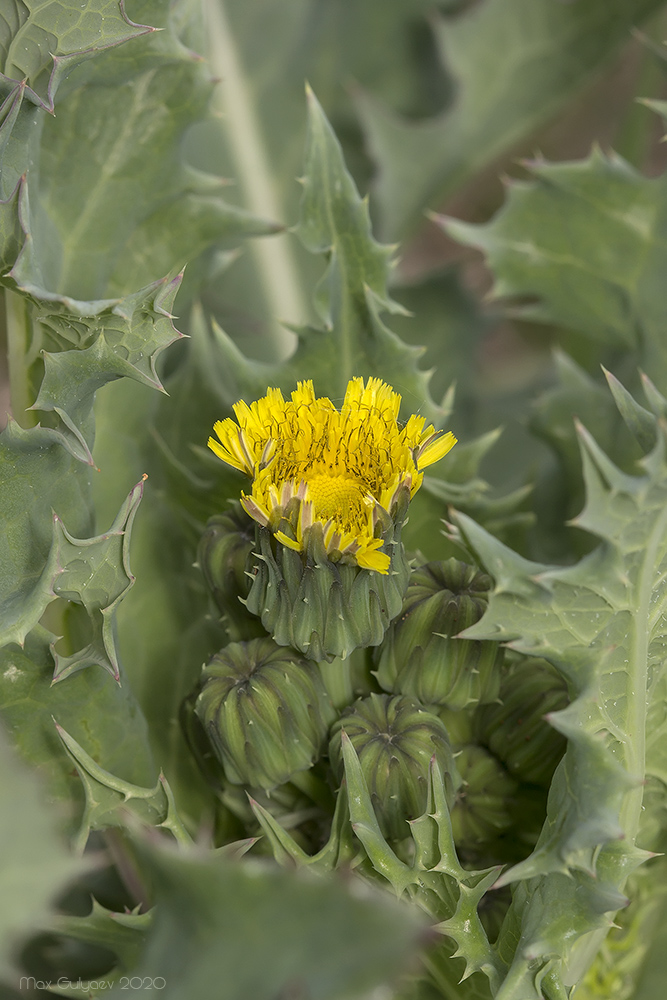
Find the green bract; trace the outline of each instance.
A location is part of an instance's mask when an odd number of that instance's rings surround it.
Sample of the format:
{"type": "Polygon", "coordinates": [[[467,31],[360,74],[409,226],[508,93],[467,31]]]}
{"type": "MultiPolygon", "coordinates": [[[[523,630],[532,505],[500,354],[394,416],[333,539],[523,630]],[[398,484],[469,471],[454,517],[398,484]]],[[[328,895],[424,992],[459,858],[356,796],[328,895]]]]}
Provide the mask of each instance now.
{"type": "Polygon", "coordinates": [[[537,658],[522,658],[514,662],[503,678],[497,703],[485,706],[478,711],[477,736],[506,766],[510,774],[526,782],[548,786],[565,748],[565,739],[548,723],[549,715],[566,707],[568,701],[566,689],[562,680],[548,663],[537,658]]]}
{"type": "Polygon", "coordinates": [[[412,573],[400,616],[393,624],[377,656],[377,679],[383,689],[416,697],[424,703],[442,705],[452,709],[461,709],[470,704],[493,701],[499,693],[503,652],[495,642],[478,642],[457,638],[458,634],[480,619],[486,607],[488,591],[492,584],[490,577],[454,558],[443,562],[426,564],[412,573]]]}
{"type": "Polygon", "coordinates": [[[320,757],[329,726],[335,714],[318,674],[296,654],[277,646],[269,638],[229,644],[208,663],[202,672],[201,689],[195,708],[228,779],[234,783],[269,789],[288,781],[296,773],[310,767],[320,757]]]}
{"type": "Polygon", "coordinates": [[[252,568],[252,581],[246,604],[248,610],[260,617],[263,625],[279,645],[292,645],[311,660],[319,661],[348,656],[354,649],[379,645],[390,622],[400,611],[403,594],[409,578],[409,569],[401,541],[401,518],[395,526],[387,517],[386,544],[391,550],[391,567],[387,575],[353,566],[336,564],[329,560],[321,542],[321,531],[313,530],[308,552],[302,554],[275,542],[267,529],[257,528],[256,559],[252,568]]]}
{"type": "Polygon", "coordinates": [[[461,778],[461,785],[452,809],[452,825],[455,842],[463,849],[474,847],[507,830],[512,824],[512,800],[517,786],[497,759],[480,746],[464,746],[455,756],[456,766],[461,778]]]}
{"type": "Polygon", "coordinates": [[[222,614],[228,634],[232,640],[249,639],[263,634],[260,624],[245,608],[250,582],[249,567],[253,565],[252,555],[255,545],[255,533],[253,524],[237,502],[227,511],[210,518],[198,545],[198,561],[205,579],[217,606],[222,614]]]}
{"type": "Polygon", "coordinates": [[[444,772],[448,798],[451,803],[458,780],[446,729],[441,721],[410,698],[371,694],[368,698],[360,700],[343,713],[334,727],[329,749],[334,768],[342,775],[341,730],[347,734],[358,756],[362,770],[381,829],[388,838],[402,840],[408,835],[407,821],[419,817],[426,808],[429,764],[433,756],[444,772]]]}

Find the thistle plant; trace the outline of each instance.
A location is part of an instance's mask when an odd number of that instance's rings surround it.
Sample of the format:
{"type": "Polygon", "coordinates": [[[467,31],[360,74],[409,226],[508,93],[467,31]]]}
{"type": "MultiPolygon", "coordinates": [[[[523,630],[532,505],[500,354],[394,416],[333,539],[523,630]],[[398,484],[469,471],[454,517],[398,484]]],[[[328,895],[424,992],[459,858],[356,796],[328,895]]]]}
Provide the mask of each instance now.
{"type": "Polygon", "coordinates": [[[664,0],[488,0],[439,3],[280,4],[275,1],[9,0],[0,20],[0,284],[10,417],[0,436],[0,992],[8,997],[162,992],[170,1000],[382,997],[405,1000],[658,1000],[664,985],[667,579],[667,356],[664,349],[665,177],[658,139],[664,119],[664,0]],[[608,60],[616,54],[636,75],[634,93],[608,101],[603,124],[589,81],[609,87],[608,60]],[[593,151],[578,160],[561,140],[575,125],[593,151]],[[478,297],[482,258],[493,292],[478,297]]]}

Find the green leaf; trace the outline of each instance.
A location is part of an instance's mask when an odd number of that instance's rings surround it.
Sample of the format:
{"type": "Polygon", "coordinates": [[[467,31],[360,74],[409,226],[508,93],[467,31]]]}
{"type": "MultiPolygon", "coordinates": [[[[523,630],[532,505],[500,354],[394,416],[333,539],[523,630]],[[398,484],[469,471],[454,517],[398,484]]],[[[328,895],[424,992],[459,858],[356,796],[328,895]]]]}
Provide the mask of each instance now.
{"type": "Polygon", "coordinates": [[[218,488],[220,470],[202,463],[192,452],[191,443],[204,442],[211,425],[202,426],[198,433],[190,432],[190,416],[196,417],[200,403],[206,417],[205,385],[198,396],[197,382],[181,399],[176,388],[174,397],[162,396],[127,378],[106,387],[96,401],[97,431],[93,458],[102,471],[94,479],[95,498],[100,517],[107,517],[117,503],[127,477],[148,473],[150,504],[143,504],[133,528],[132,567],[137,579],[129,599],[120,604],[118,619],[119,648],[129,683],[137,697],[148,722],[155,756],[176,794],[180,806],[197,824],[203,808],[209,815],[214,806],[210,792],[197,769],[176,721],[182,704],[197,683],[202,666],[226,641],[224,629],[212,615],[202,573],[195,565],[198,540],[207,518],[225,504],[226,491],[218,488]],[[158,405],[163,398],[167,405],[162,413],[158,405]]]}
{"type": "Polygon", "coordinates": [[[512,184],[505,205],[489,223],[478,227],[451,220],[443,222],[448,232],[462,242],[480,247],[487,255],[495,276],[494,294],[503,298],[536,300],[519,306],[519,316],[560,325],[605,346],[637,351],[640,359],[660,389],[667,385],[667,361],[662,333],[662,274],[667,263],[664,246],[667,206],[665,178],[645,178],[619,157],[595,150],[586,161],[557,164],[538,162],[530,164],[531,180],[512,184]]]}
{"type": "Polygon", "coordinates": [[[637,445],[627,430],[613,396],[606,390],[602,381],[594,379],[568,355],[558,350],[554,353],[556,383],[539,395],[532,405],[529,421],[530,431],[548,445],[554,459],[544,470],[535,488],[535,504],[539,514],[539,551],[542,558],[558,561],[574,560],[591,549],[591,537],[570,529],[569,522],[581,509],[584,498],[581,455],[575,425],[575,417],[587,427],[604,450],[620,467],[629,468],[640,455],[637,445]]]}
{"type": "MultiPolygon", "coordinates": [[[[349,82],[360,84],[401,112],[422,115],[440,109],[449,85],[438,65],[428,19],[433,7],[431,0],[359,0],[355,4],[322,3],[317,0],[296,0],[288,6],[278,0],[257,0],[251,5],[205,0],[207,55],[212,71],[221,81],[216,97],[221,120],[191,133],[189,149],[194,163],[206,170],[222,170],[239,181],[229,196],[259,215],[291,221],[298,208],[299,188],[294,179],[300,174],[305,126],[302,104],[303,82],[309,80],[341,142],[353,176],[364,191],[367,187],[369,165],[350,95],[349,82]]],[[[317,272],[307,254],[290,238],[255,243],[222,281],[210,286],[209,302],[219,322],[233,336],[254,337],[258,330],[285,354],[291,345],[279,323],[302,324],[311,320],[307,299],[309,283],[317,272]]]]}
{"type": "Polygon", "coordinates": [[[26,431],[11,420],[0,436],[3,476],[0,485],[0,506],[4,514],[0,539],[0,642],[22,642],[28,632],[38,621],[45,608],[55,596],[52,586],[60,571],[52,508],[65,512],[71,531],[84,536],[90,529],[90,512],[85,501],[90,472],[74,459],[64,446],[64,438],[57,431],[38,427],[26,431]]]}
{"type": "Polygon", "coordinates": [[[56,545],[58,573],[53,582],[53,590],[56,595],[83,605],[90,619],[92,636],[91,642],[71,655],[61,657],[54,648],[56,667],[53,681],[60,681],[74,672],[92,664],[99,664],[117,680],[121,679],[115,633],[115,616],[120,603],[134,583],[129,564],[129,548],[132,522],[143,493],[143,480],[132,490],[109,530],[103,534],[90,539],[77,539],[69,534],[58,516],[54,514],[54,541],[56,545]]]}
{"type": "Polygon", "coordinates": [[[64,347],[74,343],[76,347],[53,352],[43,351],[44,375],[36,401],[30,409],[55,412],[61,419],[63,432],[75,456],[92,465],[90,416],[97,390],[115,379],[128,377],[148,386],[164,391],[156,372],[156,362],[161,352],[181,336],[173,327],[171,309],[181,281],[181,275],[160,280],[106,309],[89,316],[73,316],[70,312],[56,308],[38,320],[45,337],[64,347]]]}
{"type": "Polygon", "coordinates": [[[268,1000],[297,987],[316,1000],[332,1000],[359,993],[396,978],[412,955],[422,923],[414,914],[386,897],[357,886],[353,894],[342,881],[308,877],[307,873],[278,870],[252,861],[234,863],[219,857],[204,857],[198,850],[174,852],[159,844],[144,845],[142,853],[154,880],[156,899],[155,922],[142,960],[133,975],[165,978],[164,996],[168,999],[186,995],[193,1000],[209,1000],[212,994],[221,1000],[268,1000]]]}
{"type": "Polygon", "coordinates": [[[57,732],[68,753],[73,760],[84,787],[86,801],[80,828],[74,845],[80,852],[84,849],[91,831],[127,825],[132,815],[144,823],[170,830],[176,840],[182,844],[191,844],[191,839],[178,815],[172,792],[164,776],[160,775],[154,788],[145,788],[116,777],[100,766],[55,720],[57,732]]]}
{"type": "Polygon", "coordinates": [[[287,868],[309,866],[316,870],[329,872],[338,867],[354,865],[355,850],[352,840],[348,817],[348,800],[346,783],[343,783],[338,793],[335,809],[328,840],[316,855],[308,856],[290,834],[261,804],[250,798],[251,808],[269,842],[274,858],[278,863],[287,868]]]}
{"type": "Polygon", "coordinates": [[[300,330],[300,345],[281,376],[281,384],[291,375],[294,381],[304,372],[312,374],[318,389],[337,399],[342,398],[350,377],[372,375],[382,377],[404,396],[406,408],[419,409],[430,419],[438,413],[428,393],[428,374],[417,369],[416,361],[424,351],[404,344],[381,320],[382,312],[402,312],[402,308],[389,297],[387,286],[392,249],[378,244],[372,236],[367,203],[360,198],[345,166],[340,146],[314,95],[308,90],[309,118],[301,208],[297,234],[310,253],[327,255],[327,269],[318,286],[315,300],[324,330],[300,330]]]}
{"type": "Polygon", "coordinates": [[[45,106],[52,110],[56,87],[59,83],[57,115],[49,115],[26,99],[23,85],[18,85],[0,129],[0,163],[5,181],[1,196],[10,197],[23,174],[20,217],[26,236],[18,260],[10,260],[16,247],[15,218],[5,209],[3,258],[14,265],[8,280],[39,298],[61,298],[70,303],[108,303],[175,270],[210,247],[249,234],[272,232],[279,228],[225,202],[220,195],[222,180],[193,169],[183,160],[183,135],[196,121],[207,118],[212,83],[200,57],[184,44],[180,35],[187,32],[188,0],[169,5],[167,17],[162,6],[143,4],[142,14],[159,15],[161,30],[129,23],[118,0],[96,0],[82,11],[80,3],[35,3],[30,12],[21,3],[7,40],[12,54],[27,58],[39,80],[51,74],[45,106]]]}
{"type": "Polygon", "coordinates": [[[32,99],[42,101],[49,111],[53,111],[53,98],[59,82],[79,63],[93,56],[99,51],[139,36],[153,29],[132,23],[127,17],[120,0],[94,0],[83,5],[75,0],[59,0],[58,4],[45,0],[9,0],[0,27],[0,72],[9,80],[24,81],[29,85],[32,99]]]}
{"type": "Polygon", "coordinates": [[[128,684],[118,685],[106,671],[82,671],[70,677],[66,683],[52,685],[53,663],[51,647],[56,637],[38,625],[28,636],[23,649],[10,644],[0,651],[0,698],[2,720],[19,754],[43,774],[48,797],[65,801],[71,825],[77,824],[83,795],[81,784],[59,740],[53,722],[54,717],[106,768],[135,784],[154,783],[157,773],[150,751],[146,724],[128,684]]]}
{"type": "Polygon", "coordinates": [[[15,759],[8,746],[3,732],[0,736],[0,840],[2,847],[0,866],[0,892],[3,902],[0,912],[0,975],[1,979],[17,978],[13,959],[20,937],[50,924],[49,907],[68,881],[83,870],[83,863],[68,852],[62,842],[58,819],[45,803],[43,787],[34,774],[15,759]]]}
{"type": "Polygon", "coordinates": [[[476,973],[483,973],[493,989],[497,988],[504,970],[502,963],[490,945],[477,911],[478,904],[488,889],[496,882],[501,867],[477,871],[464,869],[460,864],[454,843],[442,772],[433,757],[429,773],[429,792],[426,812],[410,823],[415,849],[414,862],[410,866],[400,859],[385,840],[380,830],[356,751],[343,730],[342,745],[351,827],[363,845],[373,869],[389,881],[398,896],[405,892],[440,921],[433,928],[449,939],[445,946],[447,958],[462,958],[465,964],[461,982],[476,973]],[[451,941],[457,946],[451,951],[451,941]]]}
{"type": "Polygon", "coordinates": [[[650,855],[634,846],[643,831],[643,786],[666,723],[663,644],[667,641],[665,569],[667,562],[667,469],[664,424],[655,422],[656,446],[644,460],[642,473],[631,477],[616,467],[583,427],[579,429],[587,504],[574,523],[601,539],[599,547],[573,567],[559,568],[531,563],[509,550],[464,515],[455,517],[462,534],[497,582],[484,618],[465,633],[467,637],[500,639],[517,651],[549,660],[566,679],[572,698],[570,706],[549,716],[550,723],[569,740],[565,756],[557,769],[549,797],[546,823],[533,854],[501,877],[498,884],[525,879],[517,889],[499,944],[501,956],[511,966],[499,998],[538,997],[539,979],[546,974],[550,995],[559,996],[557,983],[577,981],[592,959],[611,922],[612,913],[625,903],[621,892],[628,874],[650,855]]]}
{"type": "MultiPolygon", "coordinates": [[[[92,635],[88,644],[71,655],[62,657],[54,648],[56,667],[53,680],[60,680],[77,670],[94,663],[101,664],[117,681],[120,675],[115,637],[115,615],[117,607],[133,583],[129,567],[129,542],[131,525],[144,488],[141,481],[130,494],[110,529],[103,534],[89,538],[78,538],[69,533],[57,511],[52,514],[52,540],[44,566],[39,575],[30,572],[35,560],[32,527],[34,511],[24,510],[16,525],[10,523],[7,535],[8,550],[15,557],[8,567],[7,580],[8,594],[3,603],[1,642],[22,645],[28,632],[36,625],[48,605],[56,596],[83,605],[89,617],[92,635]],[[20,589],[15,590],[17,579],[24,581],[20,589]]],[[[7,482],[8,508],[16,509],[26,478],[25,462],[20,461],[20,447],[24,453],[41,449],[43,455],[45,441],[59,443],[57,432],[47,432],[38,427],[24,432],[13,422],[3,436],[10,443],[17,442],[18,460],[14,467],[14,479],[7,482]]],[[[37,476],[34,483],[27,482],[28,489],[35,490],[40,483],[37,476]]]]}
{"type": "Polygon", "coordinates": [[[611,372],[603,370],[617,408],[628,428],[631,432],[644,453],[651,451],[656,443],[656,432],[654,415],[642,407],[611,372]]]}
{"type": "Polygon", "coordinates": [[[557,3],[552,0],[486,0],[455,20],[436,21],[436,32],[446,69],[453,76],[458,93],[450,109],[428,121],[412,122],[399,118],[368,95],[359,97],[357,104],[373,156],[379,168],[377,195],[385,234],[392,240],[414,226],[425,207],[452,194],[461,184],[515,146],[538,127],[548,122],[628,37],[633,26],[661,7],[661,0],[589,0],[584,4],[557,3]]]}
{"type": "MultiPolygon", "coordinates": [[[[85,916],[77,916],[58,914],[54,920],[54,928],[55,932],[85,943],[104,947],[114,952],[117,958],[117,963],[111,971],[106,973],[103,978],[104,983],[109,984],[119,979],[121,975],[130,973],[136,966],[145,947],[148,934],[155,914],[151,911],[145,913],[131,912],[116,912],[108,909],[93,898],[91,912],[85,916]]],[[[77,992],[77,983],[59,989],[51,987],[51,991],[67,996],[77,992]]],[[[87,988],[84,987],[78,991],[84,996],[89,996],[87,988]]]]}
{"type": "Polygon", "coordinates": [[[398,897],[415,881],[415,873],[395,853],[387,843],[380,829],[357,754],[344,729],[341,733],[343,758],[351,824],[354,832],[361,842],[375,870],[390,882],[398,897]]]}

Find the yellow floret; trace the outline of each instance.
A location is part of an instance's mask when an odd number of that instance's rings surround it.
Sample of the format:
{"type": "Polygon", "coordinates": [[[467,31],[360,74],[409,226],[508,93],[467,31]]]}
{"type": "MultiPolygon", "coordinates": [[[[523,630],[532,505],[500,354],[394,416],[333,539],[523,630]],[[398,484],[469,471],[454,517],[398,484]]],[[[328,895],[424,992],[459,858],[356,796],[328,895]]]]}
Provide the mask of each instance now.
{"type": "Polygon", "coordinates": [[[312,381],[299,382],[287,401],[278,388],[268,388],[266,396],[249,405],[242,400],[234,405],[235,420],[218,421],[213,428],[218,439],[209,438],[209,446],[221,460],[252,478],[252,494],[241,496],[244,509],[262,526],[271,528],[282,545],[304,552],[314,523],[321,524],[327,556],[355,563],[360,567],[386,574],[391,561],[375,531],[377,520],[389,517],[400,490],[405,487],[413,497],[422,483],[424,468],[441,459],[457,442],[452,432],[439,433],[419,415],[412,415],[403,427],[398,422],[401,396],[379,378],[353,378],[349,383],[340,412],[327,397],[316,398],[312,381]],[[298,501],[298,517],[294,525],[294,539],[278,526],[292,500],[298,501]]]}

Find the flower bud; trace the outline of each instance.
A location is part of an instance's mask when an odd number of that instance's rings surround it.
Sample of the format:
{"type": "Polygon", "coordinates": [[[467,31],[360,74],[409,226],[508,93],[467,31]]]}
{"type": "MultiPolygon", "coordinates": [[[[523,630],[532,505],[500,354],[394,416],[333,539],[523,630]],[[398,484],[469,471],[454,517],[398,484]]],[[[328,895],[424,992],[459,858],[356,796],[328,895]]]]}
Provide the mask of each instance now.
{"type": "Polygon", "coordinates": [[[200,540],[197,558],[207,584],[219,609],[224,617],[227,630],[232,639],[248,639],[265,635],[256,617],[247,611],[245,604],[251,580],[246,572],[255,544],[254,524],[237,501],[225,512],[211,517],[200,540]]]}
{"type": "Polygon", "coordinates": [[[306,551],[300,552],[278,542],[270,530],[257,527],[257,559],[253,570],[254,576],[247,599],[247,610],[260,617],[264,627],[279,645],[290,645],[314,661],[331,660],[335,657],[346,658],[354,649],[379,645],[391,621],[400,612],[409,577],[409,569],[400,538],[400,531],[407,507],[407,492],[400,509],[393,512],[396,521],[387,516],[385,524],[378,520],[378,537],[383,538],[383,549],[390,552],[390,570],[384,574],[332,559],[325,547],[322,526],[316,522],[311,526],[306,551]]]}
{"type": "Polygon", "coordinates": [[[335,724],[329,750],[332,766],[342,779],[343,769],[340,732],[344,728],[358,756],[380,827],[387,839],[402,840],[410,834],[406,822],[423,814],[427,806],[429,764],[434,753],[442,769],[449,800],[453,799],[458,778],[446,730],[442,722],[412,699],[381,694],[371,694],[350,707],[335,724]]]}
{"type": "Polygon", "coordinates": [[[522,658],[514,663],[502,681],[498,703],[480,708],[478,720],[478,737],[506,766],[510,774],[523,781],[548,787],[556,766],[565,751],[566,739],[546,721],[545,715],[564,708],[568,703],[567,691],[563,681],[547,661],[536,658],[522,658]]]}
{"type": "Polygon", "coordinates": [[[516,783],[494,757],[482,747],[471,745],[462,748],[456,756],[456,764],[462,780],[451,814],[452,827],[455,843],[463,847],[472,848],[497,836],[512,825],[511,799],[516,789],[516,783]]]}
{"type": "Polygon", "coordinates": [[[490,578],[473,567],[452,558],[446,561],[429,563],[415,570],[410,579],[401,614],[392,625],[377,655],[377,679],[382,689],[415,697],[424,704],[442,705],[459,710],[467,705],[494,700],[498,695],[503,652],[497,642],[460,639],[456,635],[480,619],[487,605],[487,593],[492,583],[490,578]]]}
{"type": "Polygon", "coordinates": [[[213,657],[202,673],[202,686],[195,708],[228,780],[233,783],[268,789],[288,781],[297,772],[308,769],[321,755],[328,729],[336,715],[318,673],[293,651],[279,647],[268,638],[230,644],[213,657]]]}

